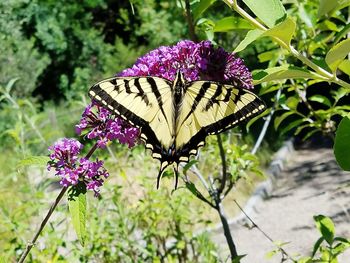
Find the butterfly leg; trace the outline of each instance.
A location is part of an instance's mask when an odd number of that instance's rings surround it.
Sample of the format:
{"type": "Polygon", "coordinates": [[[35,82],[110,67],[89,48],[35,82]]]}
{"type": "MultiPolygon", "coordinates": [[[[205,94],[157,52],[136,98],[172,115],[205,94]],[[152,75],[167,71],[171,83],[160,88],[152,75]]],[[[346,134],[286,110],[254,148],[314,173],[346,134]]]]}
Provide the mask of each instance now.
{"type": "Polygon", "coordinates": [[[178,178],[179,174],[178,171],[179,165],[177,162],[173,167],[175,175],[175,185],[174,187],[176,191],[178,183],[178,178]]]}
{"type": "Polygon", "coordinates": [[[159,172],[157,179],[157,189],[159,189],[160,183],[160,181],[162,177],[162,175],[166,167],[169,165],[167,161],[163,162],[161,162],[161,164],[159,172]]]}

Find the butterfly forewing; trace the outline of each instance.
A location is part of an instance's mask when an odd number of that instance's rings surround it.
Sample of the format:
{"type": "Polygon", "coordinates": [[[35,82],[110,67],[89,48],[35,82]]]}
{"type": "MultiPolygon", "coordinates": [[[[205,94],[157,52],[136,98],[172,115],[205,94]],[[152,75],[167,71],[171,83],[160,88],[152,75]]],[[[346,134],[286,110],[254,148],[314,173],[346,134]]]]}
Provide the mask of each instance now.
{"type": "Polygon", "coordinates": [[[164,79],[152,77],[134,77],[126,78],[118,77],[104,80],[94,85],[89,91],[89,95],[99,103],[123,118],[131,124],[141,129],[141,138],[146,144],[146,148],[153,150],[153,158],[161,159],[161,153],[164,148],[169,148],[172,141],[174,123],[173,108],[171,90],[171,83],[164,79]]]}

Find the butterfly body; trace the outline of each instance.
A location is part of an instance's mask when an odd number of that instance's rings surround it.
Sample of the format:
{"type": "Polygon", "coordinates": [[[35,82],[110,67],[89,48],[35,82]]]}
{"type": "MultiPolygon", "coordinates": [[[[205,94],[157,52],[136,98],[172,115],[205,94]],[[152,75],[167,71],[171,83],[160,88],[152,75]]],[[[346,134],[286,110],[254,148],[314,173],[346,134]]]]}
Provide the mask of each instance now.
{"type": "Polygon", "coordinates": [[[177,184],[178,166],[180,162],[188,162],[191,155],[196,155],[199,147],[204,146],[206,135],[217,134],[234,126],[243,121],[256,116],[265,110],[265,104],[252,92],[229,85],[211,81],[201,81],[187,82],[179,71],[173,82],[159,77],[117,77],[104,80],[93,85],[89,92],[90,97],[141,130],[141,139],[145,142],[146,148],[152,150],[152,157],[160,160],[161,164],[157,184],[157,188],[162,174],[165,168],[174,163],[174,169],[176,176],[175,188],[177,184]]]}

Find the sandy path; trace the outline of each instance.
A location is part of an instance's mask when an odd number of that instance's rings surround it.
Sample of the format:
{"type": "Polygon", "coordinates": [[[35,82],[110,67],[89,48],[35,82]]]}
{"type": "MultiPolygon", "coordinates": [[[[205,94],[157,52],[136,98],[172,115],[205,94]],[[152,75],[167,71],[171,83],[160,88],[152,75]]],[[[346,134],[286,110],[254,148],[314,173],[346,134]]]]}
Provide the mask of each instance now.
{"type": "MultiPolygon", "coordinates": [[[[268,199],[255,205],[256,209],[251,215],[258,226],[277,242],[290,242],[283,248],[292,256],[298,258],[298,255],[306,256],[310,254],[314,243],[320,236],[313,222],[313,215],[321,214],[329,216],[333,219],[336,225],[336,235],[350,238],[350,173],[341,171],[335,161],[331,149],[320,148],[311,150],[303,149],[296,151],[293,155],[284,172],[278,178],[272,195],[268,199]]],[[[266,262],[270,263],[281,262],[281,255],[277,254],[272,259],[267,259],[266,254],[276,247],[269,241],[255,228],[251,229],[235,224],[232,227],[232,232],[239,254],[248,254],[241,263],[261,263],[266,262]]],[[[223,234],[215,235],[216,242],[222,244],[222,254],[228,254],[223,234]]],[[[339,258],[339,263],[350,263],[350,248],[346,253],[339,258]]]]}

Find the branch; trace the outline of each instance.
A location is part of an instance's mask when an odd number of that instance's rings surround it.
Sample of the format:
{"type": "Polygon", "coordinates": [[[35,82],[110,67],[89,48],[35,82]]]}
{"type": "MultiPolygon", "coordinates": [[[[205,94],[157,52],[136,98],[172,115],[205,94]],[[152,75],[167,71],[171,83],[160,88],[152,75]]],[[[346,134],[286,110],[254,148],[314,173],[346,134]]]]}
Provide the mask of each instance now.
{"type": "Polygon", "coordinates": [[[190,6],[190,2],[189,0],[185,0],[185,4],[186,18],[188,25],[189,32],[190,38],[192,41],[197,42],[198,40],[198,38],[195,32],[195,30],[192,16],[190,6]]]}
{"type": "Polygon", "coordinates": [[[227,171],[226,158],[225,153],[222,142],[220,134],[217,134],[217,139],[220,152],[220,156],[222,161],[222,178],[220,186],[218,190],[218,196],[219,198],[224,189],[226,185],[227,175],[227,171]]]}

